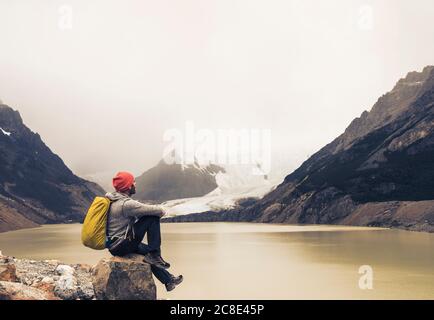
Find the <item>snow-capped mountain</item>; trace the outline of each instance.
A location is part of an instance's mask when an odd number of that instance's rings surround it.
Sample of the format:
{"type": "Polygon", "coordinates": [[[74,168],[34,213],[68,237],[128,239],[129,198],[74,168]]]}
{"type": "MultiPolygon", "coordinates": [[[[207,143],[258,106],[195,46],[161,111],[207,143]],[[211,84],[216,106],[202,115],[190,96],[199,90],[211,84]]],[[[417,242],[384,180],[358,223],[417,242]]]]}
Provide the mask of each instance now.
{"type": "Polygon", "coordinates": [[[216,174],[226,172],[223,168],[214,164],[200,165],[196,162],[188,165],[184,164],[168,164],[162,159],[156,166],[146,171],[140,176],[136,178],[136,187],[137,193],[134,197],[139,200],[160,202],[169,200],[194,197],[199,197],[207,194],[218,187],[216,180],[216,174]]]}
{"type": "Polygon", "coordinates": [[[0,232],[34,226],[45,223],[59,223],[73,221],[78,222],[82,220],[88,206],[95,196],[103,194],[103,190],[96,184],[77,177],[64,163],[61,158],[52,152],[44,143],[39,135],[31,131],[24,123],[19,113],[8,106],[0,104],[0,232]]]}

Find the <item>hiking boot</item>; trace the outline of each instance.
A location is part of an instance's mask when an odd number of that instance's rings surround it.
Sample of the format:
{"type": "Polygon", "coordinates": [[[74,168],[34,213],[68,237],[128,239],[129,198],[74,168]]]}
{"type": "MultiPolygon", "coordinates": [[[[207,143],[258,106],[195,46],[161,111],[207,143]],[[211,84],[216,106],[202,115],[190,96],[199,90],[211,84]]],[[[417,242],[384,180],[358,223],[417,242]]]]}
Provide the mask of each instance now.
{"type": "Polygon", "coordinates": [[[171,264],[170,266],[170,263],[166,262],[160,254],[160,257],[163,262],[167,267],[167,269],[170,268],[171,264]]]}
{"type": "Polygon", "coordinates": [[[177,277],[172,277],[171,281],[169,283],[165,284],[166,289],[168,292],[174,290],[176,286],[180,284],[183,280],[183,276],[181,275],[177,277]]]}
{"type": "Polygon", "coordinates": [[[163,269],[168,269],[170,266],[171,265],[166,262],[165,262],[159,254],[151,253],[146,253],[148,254],[144,255],[143,261],[147,263],[163,269]]]}

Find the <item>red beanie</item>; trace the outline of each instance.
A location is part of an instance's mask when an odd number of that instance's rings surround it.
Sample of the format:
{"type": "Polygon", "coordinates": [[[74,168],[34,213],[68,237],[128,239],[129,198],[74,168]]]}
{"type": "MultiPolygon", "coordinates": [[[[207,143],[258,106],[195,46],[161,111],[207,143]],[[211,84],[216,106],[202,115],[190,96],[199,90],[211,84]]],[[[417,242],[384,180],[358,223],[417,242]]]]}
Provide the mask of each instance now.
{"type": "Polygon", "coordinates": [[[119,172],[113,179],[113,186],[117,192],[125,192],[131,189],[131,188],[134,183],[135,179],[133,175],[127,172],[119,172]]]}

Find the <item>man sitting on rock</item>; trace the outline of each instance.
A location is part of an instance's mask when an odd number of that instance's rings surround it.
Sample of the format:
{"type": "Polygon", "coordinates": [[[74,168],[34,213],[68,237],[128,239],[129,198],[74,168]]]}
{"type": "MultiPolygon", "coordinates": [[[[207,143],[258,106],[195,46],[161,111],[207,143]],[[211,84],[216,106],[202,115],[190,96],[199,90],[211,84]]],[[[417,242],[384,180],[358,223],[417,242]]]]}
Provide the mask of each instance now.
{"type": "Polygon", "coordinates": [[[184,280],[182,275],[176,277],[167,271],[170,266],[161,256],[161,243],[160,218],[165,214],[164,210],[161,206],[145,204],[131,199],[131,197],[135,192],[135,180],[133,175],[127,172],[119,172],[113,179],[113,185],[116,191],[112,193],[107,193],[106,197],[112,201],[108,215],[107,228],[107,247],[112,255],[117,256],[122,256],[132,253],[137,253],[144,256],[144,261],[150,264],[153,273],[158,280],[163,283],[168,291],[172,290],[184,280]],[[141,242],[147,233],[147,244],[141,242]]]}

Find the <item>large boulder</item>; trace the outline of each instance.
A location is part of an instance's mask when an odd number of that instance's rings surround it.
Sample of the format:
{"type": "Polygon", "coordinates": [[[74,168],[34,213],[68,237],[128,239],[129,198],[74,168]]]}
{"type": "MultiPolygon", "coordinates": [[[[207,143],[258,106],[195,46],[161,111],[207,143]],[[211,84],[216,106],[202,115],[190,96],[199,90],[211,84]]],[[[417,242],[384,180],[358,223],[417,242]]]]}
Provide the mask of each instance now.
{"type": "Polygon", "coordinates": [[[96,299],[101,300],[156,300],[156,287],[153,279],[150,265],[143,261],[143,256],[135,254],[131,254],[123,257],[114,257],[100,260],[94,269],[93,277],[93,282],[96,299]]]}

